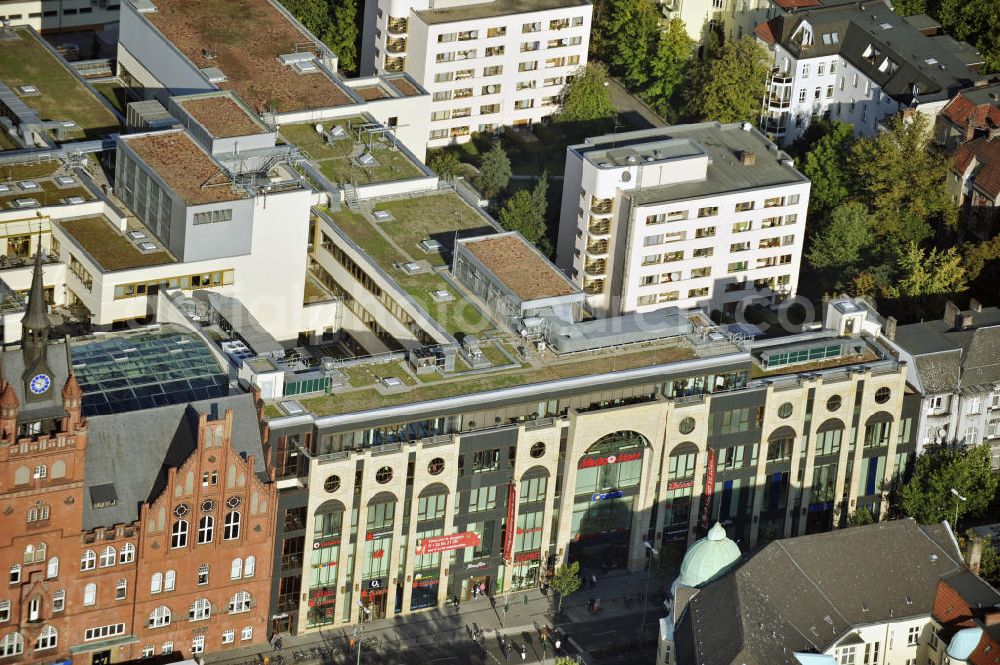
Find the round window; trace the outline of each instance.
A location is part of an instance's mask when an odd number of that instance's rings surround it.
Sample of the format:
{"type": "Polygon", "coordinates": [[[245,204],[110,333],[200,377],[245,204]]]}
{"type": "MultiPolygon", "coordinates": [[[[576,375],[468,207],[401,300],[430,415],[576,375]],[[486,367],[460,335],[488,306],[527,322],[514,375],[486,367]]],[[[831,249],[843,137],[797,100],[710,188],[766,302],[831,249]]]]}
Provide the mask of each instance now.
{"type": "Polygon", "coordinates": [[[430,475],[439,475],[443,471],[445,466],[445,462],[443,458],[438,457],[431,460],[428,464],[428,471],[430,475]]]}
{"type": "Polygon", "coordinates": [[[324,482],[324,489],[329,493],[333,493],[339,490],[341,483],[339,476],[335,475],[330,475],[324,482]]]}
{"type": "Polygon", "coordinates": [[[875,399],[876,403],[880,404],[884,404],[890,399],[891,393],[890,389],[887,387],[882,387],[877,390],[875,394],[875,399]]]}
{"type": "Polygon", "coordinates": [[[842,399],[840,395],[833,395],[828,398],[826,405],[829,412],[837,411],[841,407],[842,403],[842,399]]]}
{"type": "Polygon", "coordinates": [[[182,517],[186,515],[189,511],[189,505],[182,503],[176,506],[174,510],[174,514],[178,517],[182,517]]]}
{"type": "Polygon", "coordinates": [[[791,416],[793,411],[793,406],[791,402],[786,402],[781,404],[778,410],[778,416],[783,419],[791,416]]]}
{"type": "Polygon", "coordinates": [[[226,500],[226,505],[231,508],[236,508],[240,506],[242,499],[238,496],[231,496],[226,500]]]}
{"type": "Polygon", "coordinates": [[[529,453],[532,458],[538,458],[542,457],[545,453],[546,447],[543,442],[536,442],[530,447],[529,453]]]}
{"type": "Polygon", "coordinates": [[[679,431],[683,434],[687,435],[693,432],[696,426],[696,420],[692,417],[689,416],[682,419],[679,425],[679,431]]]}
{"type": "Polygon", "coordinates": [[[202,502],[201,507],[202,512],[212,512],[215,508],[215,502],[209,499],[202,502]]]}
{"type": "Polygon", "coordinates": [[[376,473],[375,478],[377,482],[381,484],[385,484],[392,480],[393,474],[392,468],[388,466],[384,466],[379,469],[376,473]]]}

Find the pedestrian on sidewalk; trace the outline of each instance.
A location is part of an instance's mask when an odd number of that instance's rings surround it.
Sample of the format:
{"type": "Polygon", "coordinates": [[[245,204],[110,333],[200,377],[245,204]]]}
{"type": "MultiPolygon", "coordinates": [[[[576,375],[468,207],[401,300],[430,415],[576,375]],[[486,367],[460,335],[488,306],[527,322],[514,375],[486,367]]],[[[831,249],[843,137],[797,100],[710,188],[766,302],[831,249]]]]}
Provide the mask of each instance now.
{"type": "Polygon", "coordinates": [[[592,595],[588,601],[588,610],[592,613],[594,612],[595,606],[595,599],[592,595]]]}
{"type": "Polygon", "coordinates": [[[560,650],[561,646],[561,640],[557,637],[555,640],[554,645],[556,653],[560,650]]]}
{"type": "Polygon", "coordinates": [[[596,573],[593,573],[591,577],[592,588],[596,587],[596,586],[598,582],[598,577],[596,573]]]}

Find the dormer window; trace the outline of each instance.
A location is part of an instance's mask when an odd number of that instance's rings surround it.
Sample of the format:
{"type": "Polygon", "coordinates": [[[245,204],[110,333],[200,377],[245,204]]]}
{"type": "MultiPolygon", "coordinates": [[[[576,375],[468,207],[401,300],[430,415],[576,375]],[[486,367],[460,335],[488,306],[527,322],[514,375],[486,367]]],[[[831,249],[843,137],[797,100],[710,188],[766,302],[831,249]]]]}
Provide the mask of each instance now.
{"type": "Polygon", "coordinates": [[[879,50],[869,44],[865,50],[862,55],[865,60],[870,64],[875,65],[881,55],[879,50]]]}

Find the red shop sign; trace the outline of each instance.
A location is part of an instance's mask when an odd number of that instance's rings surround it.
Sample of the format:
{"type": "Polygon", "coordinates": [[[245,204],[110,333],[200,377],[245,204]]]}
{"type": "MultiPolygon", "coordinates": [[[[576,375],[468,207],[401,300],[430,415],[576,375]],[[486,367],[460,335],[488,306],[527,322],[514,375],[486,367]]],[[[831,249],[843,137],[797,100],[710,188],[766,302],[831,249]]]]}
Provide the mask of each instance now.
{"type": "Polygon", "coordinates": [[[668,490],[685,489],[693,487],[693,481],[674,481],[669,483],[667,488],[668,490]]]}
{"type": "Polygon", "coordinates": [[[509,485],[506,527],[503,558],[507,561],[510,561],[513,553],[514,537],[516,528],[515,521],[515,514],[517,498],[517,492],[515,483],[512,480],[509,485]]]}
{"type": "Polygon", "coordinates": [[[514,555],[514,563],[525,562],[535,560],[540,560],[540,551],[533,551],[531,552],[524,552],[514,555]]]}
{"type": "Polygon", "coordinates": [[[372,554],[372,558],[375,559],[379,559],[384,557],[385,551],[384,549],[378,549],[380,550],[373,551],[372,554]]]}
{"type": "Polygon", "coordinates": [[[423,555],[436,553],[473,546],[479,546],[481,543],[481,539],[478,533],[469,531],[440,536],[435,536],[422,539],[418,542],[415,552],[416,555],[423,555]]]}
{"type": "Polygon", "coordinates": [[[615,455],[609,455],[604,457],[594,458],[585,458],[581,459],[578,465],[579,469],[598,467],[607,465],[627,462],[641,459],[642,455],[641,451],[626,453],[615,455]]]}

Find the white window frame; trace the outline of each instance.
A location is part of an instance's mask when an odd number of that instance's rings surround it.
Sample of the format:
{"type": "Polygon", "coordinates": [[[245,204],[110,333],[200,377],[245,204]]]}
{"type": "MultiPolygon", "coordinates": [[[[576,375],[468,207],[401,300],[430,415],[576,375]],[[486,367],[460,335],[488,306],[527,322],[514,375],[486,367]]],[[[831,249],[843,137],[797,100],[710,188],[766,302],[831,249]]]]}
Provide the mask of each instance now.
{"type": "Polygon", "coordinates": [[[84,587],[83,598],[83,606],[91,606],[96,604],[97,596],[97,585],[94,583],[89,583],[84,587]]]}
{"type": "Polygon", "coordinates": [[[136,550],[134,545],[130,543],[125,543],[122,547],[119,558],[119,563],[124,564],[134,562],[136,550]]]}
{"type": "Polygon", "coordinates": [[[99,561],[99,567],[104,568],[116,565],[117,559],[117,552],[115,548],[111,546],[107,546],[101,553],[99,561]]]}
{"type": "Polygon", "coordinates": [[[241,631],[241,641],[251,640],[253,636],[253,626],[244,626],[241,631]]]}
{"type": "Polygon", "coordinates": [[[164,627],[170,625],[172,618],[171,610],[166,605],[162,605],[155,608],[150,614],[147,623],[147,627],[151,629],[155,628],[164,627]]]}

